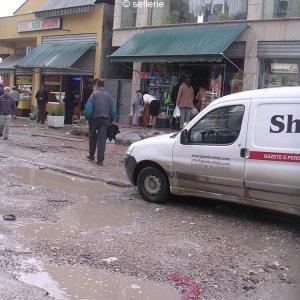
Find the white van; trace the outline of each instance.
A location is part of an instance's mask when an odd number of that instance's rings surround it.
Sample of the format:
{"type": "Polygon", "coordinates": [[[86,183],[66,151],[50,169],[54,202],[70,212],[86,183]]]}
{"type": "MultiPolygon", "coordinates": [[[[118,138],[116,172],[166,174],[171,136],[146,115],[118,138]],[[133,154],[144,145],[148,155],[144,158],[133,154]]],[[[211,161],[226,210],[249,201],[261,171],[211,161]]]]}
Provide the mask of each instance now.
{"type": "Polygon", "coordinates": [[[293,214],[300,215],[300,87],[284,87],[250,91],[238,93],[223,97],[213,102],[201,112],[180,132],[160,136],[147,139],[134,143],[128,148],[125,163],[125,167],[128,178],[133,185],[137,186],[140,194],[147,202],[161,203],[165,202],[170,194],[212,198],[227,201],[242,203],[293,214]]]}

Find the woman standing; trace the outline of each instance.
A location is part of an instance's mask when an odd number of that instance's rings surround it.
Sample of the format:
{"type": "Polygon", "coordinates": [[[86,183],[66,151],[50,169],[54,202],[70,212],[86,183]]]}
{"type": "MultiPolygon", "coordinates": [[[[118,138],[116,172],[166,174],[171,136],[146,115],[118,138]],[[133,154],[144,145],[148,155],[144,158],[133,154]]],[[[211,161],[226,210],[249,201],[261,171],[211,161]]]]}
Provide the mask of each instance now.
{"type": "Polygon", "coordinates": [[[185,122],[189,122],[191,118],[191,111],[193,107],[194,93],[194,91],[190,84],[191,83],[187,80],[182,80],[182,83],[180,87],[178,92],[176,104],[179,107],[180,111],[180,129],[182,129],[185,122]]]}
{"type": "Polygon", "coordinates": [[[12,97],[15,102],[16,109],[18,107],[19,99],[20,99],[20,95],[16,87],[17,86],[13,86],[11,92],[10,91],[10,96],[12,97]]]}
{"type": "Polygon", "coordinates": [[[133,122],[132,120],[133,127],[137,127],[138,125],[138,123],[139,113],[143,106],[143,98],[142,93],[139,89],[138,91],[137,89],[136,94],[132,103],[133,115],[133,122]]]}

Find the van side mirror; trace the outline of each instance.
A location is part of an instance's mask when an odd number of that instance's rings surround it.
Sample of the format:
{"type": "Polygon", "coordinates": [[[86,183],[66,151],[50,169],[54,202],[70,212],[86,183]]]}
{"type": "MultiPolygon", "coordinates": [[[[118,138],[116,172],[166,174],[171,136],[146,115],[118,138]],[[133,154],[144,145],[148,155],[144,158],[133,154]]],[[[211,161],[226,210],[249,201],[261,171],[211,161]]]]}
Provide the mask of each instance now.
{"type": "Polygon", "coordinates": [[[188,144],[188,131],[185,129],[184,128],[181,132],[180,137],[180,143],[184,145],[188,144]]]}

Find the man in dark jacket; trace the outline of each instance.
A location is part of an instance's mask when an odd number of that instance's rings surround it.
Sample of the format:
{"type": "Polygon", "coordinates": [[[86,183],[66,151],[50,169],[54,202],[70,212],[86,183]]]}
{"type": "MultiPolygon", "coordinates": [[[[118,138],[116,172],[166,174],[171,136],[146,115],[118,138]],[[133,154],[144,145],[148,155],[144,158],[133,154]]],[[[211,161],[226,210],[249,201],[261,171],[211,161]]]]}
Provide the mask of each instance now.
{"type": "Polygon", "coordinates": [[[37,123],[45,124],[46,114],[46,105],[48,101],[48,92],[44,89],[44,85],[41,85],[41,89],[37,91],[36,95],[35,97],[37,101],[38,115],[37,123]]]}
{"type": "Polygon", "coordinates": [[[10,95],[10,88],[5,86],[4,91],[4,95],[0,96],[0,134],[1,138],[3,136],[5,141],[6,139],[7,141],[9,133],[10,125],[10,124],[12,116],[15,117],[16,113],[16,108],[15,103],[13,99],[10,95]]]}
{"type": "MultiPolygon", "coordinates": [[[[174,110],[176,106],[177,97],[180,86],[182,82],[182,79],[179,79],[178,82],[178,84],[173,87],[171,92],[171,96],[172,102],[174,106],[174,110]]],[[[172,116],[171,124],[171,128],[174,129],[178,129],[179,125],[179,118],[173,117],[172,116]],[[177,122],[177,126],[176,124],[177,122]]]]}
{"type": "Polygon", "coordinates": [[[115,117],[115,112],[113,108],[114,105],[113,100],[109,94],[104,90],[104,79],[98,79],[96,85],[97,90],[90,96],[90,99],[93,104],[93,112],[91,118],[89,121],[89,155],[86,157],[93,162],[97,146],[98,147],[97,156],[97,163],[99,166],[103,166],[104,156],[106,144],[107,134],[107,129],[110,123],[112,123],[115,117]]]}

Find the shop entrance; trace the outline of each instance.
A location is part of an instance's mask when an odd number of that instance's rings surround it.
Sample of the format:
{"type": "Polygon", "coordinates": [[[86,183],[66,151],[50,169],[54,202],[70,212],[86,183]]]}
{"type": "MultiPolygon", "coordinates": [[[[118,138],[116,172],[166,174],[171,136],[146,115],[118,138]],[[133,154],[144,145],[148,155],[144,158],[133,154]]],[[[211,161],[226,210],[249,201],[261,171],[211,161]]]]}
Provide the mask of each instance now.
{"type": "Polygon", "coordinates": [[[75,120],[80,119],[81,114],[88,97],[92,94],[93,90],[93,76],[63,75],[44,75],[42,79],[46,89],[49,94],[49,102],[59,102],[64,103],[66,120],[67,124],[71,124],[75,120]]]}

